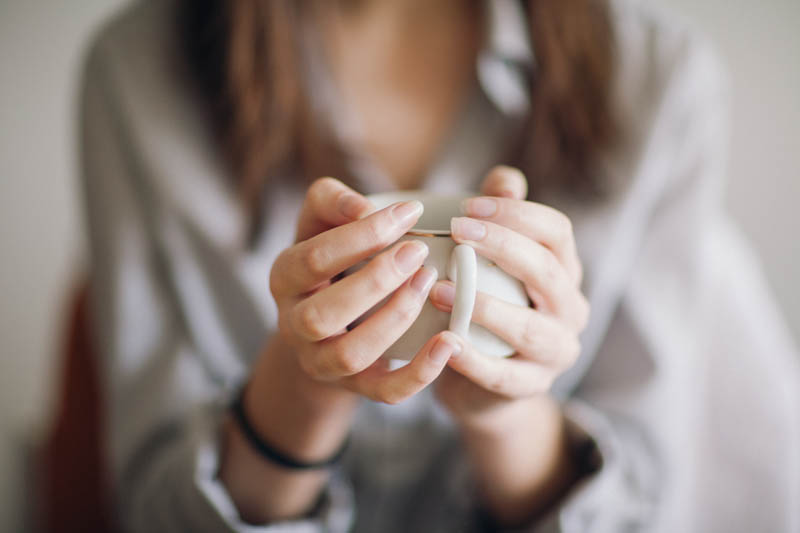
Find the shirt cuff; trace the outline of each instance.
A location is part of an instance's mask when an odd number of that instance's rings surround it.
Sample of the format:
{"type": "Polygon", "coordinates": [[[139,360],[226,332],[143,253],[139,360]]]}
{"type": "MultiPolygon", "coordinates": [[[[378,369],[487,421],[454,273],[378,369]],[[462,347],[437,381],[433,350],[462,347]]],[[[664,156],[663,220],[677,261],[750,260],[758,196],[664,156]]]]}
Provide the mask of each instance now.
{"type": "Polygon", "coordinates": [[[209,508],[214,510],[231,532],[274,533],[348,532],[352,526],[354,513],[354,501],[352,488],[340,468],[334,468],[317,504],[310,513],[298,519],[271,523],[267,525],[252,525],[243,521],[224,485],[217,476],[219,469],[219,425],[214,429],[210,429],[197,439],[194,451],[194,483],[200,496],[205,499],[209,508]]]}
{"type": "Polygon", "coordinates": [[[649,523],[654,511],[652,492],[648,488],[656,478],[647,466],[646,447],[637,445],[635,439],[626,439],[603,413],[577,400],[572,400],[563,406],[569,446],[580,473],[579,478],[567,491],[546,513],[530,523],[516,528],[498,528],[485,513],[479,515],[478,530],[484,532],[525,533],[583,533],[593,531],[621,531],[635,524],[649,523]],[[631,463],[636,463],[641,468],[632,468],[631,463]]]}
{"type": "Polygon", "coordinates": [[[649,448],[635,438],[626,438],[605,414],[578,400],[572,400],[564,405],[564,415],[566,419],[569,442],[583,475],[554,507],[534,524],[522,531],[537,533],[607,531],[625,530],[629,527],[649,523],[655,511],[655,496],[648,487],[652,487],[656,477],[650,465],[649,448]]]}

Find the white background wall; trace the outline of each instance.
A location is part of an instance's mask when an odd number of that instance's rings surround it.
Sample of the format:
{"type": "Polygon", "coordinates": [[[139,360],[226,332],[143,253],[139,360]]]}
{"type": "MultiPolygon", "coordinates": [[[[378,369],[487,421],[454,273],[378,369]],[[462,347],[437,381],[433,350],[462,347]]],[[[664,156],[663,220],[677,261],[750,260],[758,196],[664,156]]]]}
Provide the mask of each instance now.
{"type": "Polygon", "coordinates": [[[785,312],[796,338],[800,338],[800,0],[663,0],[663,4],[689,17],[713,39],[728,69],[733,91],[733,126],[729,176],[728,206],[755,247],[760,252],[764,267],[777,297],[785,312]]]}
{"type": "Polygon", "coordinates": [[[23,522],[29,496],[26,482],[31,473],[25,462],[48,411],[52,378],[57,370],[54,359],[63,295],[79,260],[82,243],[77,200],[73,125],[79,58],[92,27],[121,4],[120,0],[85,0],[66,2],[43,0],[0,0],[0,438],[0,531],[24,531],[23,522]]]}
{"type": "MultiPolygon", "coordinates": [[[[23,530],[27,477],[23,450],[36,440],[47,418],[52,381],[56,368],[54,357],[63,298],[72,276],[79,266],[83,244],[76,186],[73,123],[79,59],[92,28],[123,2],[119,0],[82,0],[78,2],[53,2],[45,0],[0,0],[0,275],[0,531],[23,530]]],[[[660,0],[665,4],[690,17],[714,39],[730,70],[734,93],[734,123],[729,206],[762,256],[769,278],[796,336],[800,337],[800,210],[800,82],[800,3],[796,0],[660,0]]]]}

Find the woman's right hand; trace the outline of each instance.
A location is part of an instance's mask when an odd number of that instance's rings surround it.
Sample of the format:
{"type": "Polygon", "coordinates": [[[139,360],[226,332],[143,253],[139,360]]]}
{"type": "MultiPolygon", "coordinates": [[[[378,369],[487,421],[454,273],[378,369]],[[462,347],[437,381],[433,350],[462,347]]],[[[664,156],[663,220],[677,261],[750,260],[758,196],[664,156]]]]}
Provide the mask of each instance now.
{"type": "Polygon", "coordinates": [[[303,372],[315,382],[336,386],[376,401],[394,404],[415,394],[433,381],[442,371],[456,344],[450,341],[447,333],[440,333],[427,342],[408,365],[390,372],[380,356],[408,329],[417,317],[437,276],[435,269],[421,266],[429,250],[421,241],[406,241],[397,243],[385,250],[415,224],[422,212],[422,205],[418,202],[397,203],[365,217],[371,206],[365,198],[333,178],[323,178],[316,181],[309,189],[298,226],[298,242],[279,255],[271,270],[270,287],[279,310],[280,344],[291,351],[303,372]],[[349,332],[346,327],[390,294],[389,300],[377,311],[349,332]],[[330,281],[340,273],[377,253],[362,269],[335,282],[330,281]]]}
{"type": "MultiPolygon", "coordinates": [[[[394,244],[418,219],[423,209],[419,203],[396,204],[372,214],[369,202],[337,180],[323,177],[309,188],[298,225],[297,243],[278,256],[271,271],[270,286],[279,310],[279,333],[272,338],[253,369],[244,397],[244,407],[257,434],[274,448],[301,461],[316,462],[333,454],[349,432],[358,396],[394,404],[420,391],[441,373],[455,345],[446,331],[433,336],[407,366],[390,372],[380,357],[388,347],[409,328],[419,313],[437,276],[435,271],[421,266],[428,250],[422,243],[411,241],[394,244]],[[346,327],[390,294],[389,299],[381,308],[349,332],[346,327]],[[377,253],[361,270],[332,283],[337,275],[377,253]]],[[[327,478],[327,470],[291,470],[270,462],[254,451],[234,423],[228,421],[220,475],[244,520],[257,524],[300,516],[312,506],[327,478]]]]}

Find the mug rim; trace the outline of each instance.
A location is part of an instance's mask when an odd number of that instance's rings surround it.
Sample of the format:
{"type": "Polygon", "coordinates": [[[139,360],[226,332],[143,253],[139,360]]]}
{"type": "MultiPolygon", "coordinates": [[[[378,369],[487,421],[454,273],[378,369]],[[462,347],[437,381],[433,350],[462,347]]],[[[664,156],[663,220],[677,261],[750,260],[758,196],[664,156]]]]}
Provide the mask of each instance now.
{"type": "Polygon", "coordinates": [[[417,229],[411,228],[413,229],[408,230],[404,235],[419,237],[450,237],[452,234],[452,232],[448,230],[437,230],[417,229]]]}
{"type": "MultiPolygon", "coordinates": [[[[377,198],[388,200],[388,202],[384,201],[385,206],[377,207],[376,211],[383,208],[398,202],[417,200],[425,204],[426,201],[449,201],[460,202],[466,199],[476,196],[476,193],[463,192],[452,194],[431,191],[409,190],[399,190],[395,191],[389,191],[367,195],[365,197],[371,201],[377,198]]],[[[452,233],[451,229],[431,229],[423,227],[419,227],[415,225],[404,234],[419,237],[451,237],[452,233]]]]}

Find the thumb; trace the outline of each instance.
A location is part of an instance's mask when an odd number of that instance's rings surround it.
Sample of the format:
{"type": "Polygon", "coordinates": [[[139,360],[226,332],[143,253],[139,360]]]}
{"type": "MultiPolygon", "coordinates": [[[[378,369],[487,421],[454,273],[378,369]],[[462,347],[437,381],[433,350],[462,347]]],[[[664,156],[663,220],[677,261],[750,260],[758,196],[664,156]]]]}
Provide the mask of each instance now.
{"type": "Polygon", "coordinates": [[[370,213],[374,208],[370,202],[362,195],[338,180],[330,177],[323,177],[314,181],[307,191],[298,221],[296,239],[299,242],[332,228],[341,225],[357,220],[370,213]]]}
{"type": "Polygon", "coordinates": [[[495,196],[523,200],[527,198],[528,184],[527,179],[521,171],[512,167],[500,165],[495,167],[488,173],[481,186],[481,193],[488,196],[495,196]]]}

